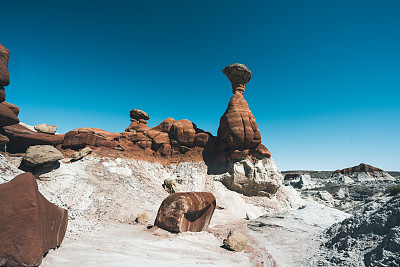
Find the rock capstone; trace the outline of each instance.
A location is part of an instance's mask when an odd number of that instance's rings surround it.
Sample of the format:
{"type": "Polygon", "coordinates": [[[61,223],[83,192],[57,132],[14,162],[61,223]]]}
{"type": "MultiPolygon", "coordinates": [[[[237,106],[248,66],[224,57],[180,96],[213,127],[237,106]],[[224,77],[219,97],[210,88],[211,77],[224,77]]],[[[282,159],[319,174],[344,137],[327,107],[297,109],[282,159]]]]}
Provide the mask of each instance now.
{"type": "Polygon", "coordinates": [[[38,124],[34,126],[34,129],[39,132],[49,134],[55,134],[57,130],[57,126],[55,125],[42,124],[38,124]]]}
{"type": "Polygon", "coordinates": [[[133,119],[138,120],[142,119],[144,120],[148,120],[150,119],[149,115],[145,112],[141,110],[137,109],[132,109],[130,112],[130,117],[133,119]]]}

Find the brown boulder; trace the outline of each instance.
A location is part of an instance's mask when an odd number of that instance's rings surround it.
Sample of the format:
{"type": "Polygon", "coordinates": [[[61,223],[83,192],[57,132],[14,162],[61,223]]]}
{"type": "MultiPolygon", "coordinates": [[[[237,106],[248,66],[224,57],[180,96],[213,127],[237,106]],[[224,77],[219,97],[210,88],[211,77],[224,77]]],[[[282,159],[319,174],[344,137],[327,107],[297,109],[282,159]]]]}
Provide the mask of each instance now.
{"type": "Polygon", "coordinates": [[[0,86],[0,103],[4,102],[6,97],[6,93],[5,92],[4,87],[0,86]]]}
{"type": "Polygon", "coordinates": [[[5,126],[17,124],[19,123],[19,119],[18,118],[12,110],[3,102],[4,103],[0,103],[0,126],[5,126]]]}
{"type": "Polygon", "coordinates": [[[4,128],[5,135],[11,140],[7,146],[7,150],[14,153],[19,152],[25,152],[28,147],[34,145],[51,145],[55,146],[59,144],[63,143],[64,138],[64,134],[56,135],[50,135],[33,131],[19,124],[14,125],[6,126],[4,128]]]}
{"type": "Polygon", "coordinates": [[[19,114],[19,107],[16,106],[16,105],[6,102],[1,103],[3,104],[9,108],[15,115],[16,116],[20,115],[19,114]]]}
{"type": "Polygon", "coordinates": [[[245,90],[245,84],[249,82],[251,78],[251,73],[250,71],[245,65],[237,63],[234,63],[224,68],[222,71],[228,78],[231,82],[233,91],[234,94],[237,89],[243,94],[245,90]]]}
{"type": "Polygon", "coordinates": [[[181,193],[174,193],[167,197],[162,203],[158,211],[154,225],[172,232],[183,232],[187,231],[196,232],[206,230],[208,226],[216,206],[216,201],[214,195],[208,192],[185,192],[181,193]]]}
{"type": "Polygon", "coordinates": [[[132,109],[130,112],[130,117],[133,119],[138,120],[142,119],[144,120],[148,120],[150,119],[149,115],[145,112],[141,110],[137,109],[132,109]]]}
{"type": "Polygon", "coordinates": [[[155,130],[167,133],[169,133],[170,130],[172,126],[175,121],[173,118],[168,118],[166,119],[158,125],[152,128],[152,130],[155,130]]]}
{"type": "Polygon", "coordinates": [[[63,147],[70,148],[82,148],[88,145],[92,146],[114,148],[117,144],[115,140],[122,136],[118,133],[108,132],[104,130],[96,128],[92,128],[82,127],[84,128],[79,128],[68,132],[65,136],[63,144],[63,147]]]}
{"type": "Polygon", "coordinates": [[[156,150],[163,144],[169,144],[170,142],[169,135],[166,133],[160,133],[160,134],[156,136],[153,140],[154,151],[155,150],[156,150]]]}
{"type": "Polygon", "coordinates": [[[4,145],[10,142],[9,141],[9,140],[7,136],[0,134],[0,145],[4,145]]]}
{"type": "Polygon", "coordinates": [[[10,81],[9,77],[8,64],[10,53],[10,51],[6,48],[0,44],[0,86],[5,86],[9,85],[10,81]]]}
{"type": "Polygon", "coordinates": [[[51,203],[39,192],[35,177],[30,173],[24,173],[17,176],[8,183],[0,184],[0,227],[1,231],[0,246],[0,264],[10,266],[37,266],[41,264],[43,255],[51,249],[58,247],[62,242],[66,232],[68,220],[68,211],[57,206],[51,203]]]}
{"type": "Polygon", "coordinates": [[[179,144],[184,146],[193,147],[194,139],[195,139],[196,131],[192,122],[186,119],[182,119],[184,120],[179,120],[174,122],[169,133],[171,138],[177,140],[179,144]]]}
{"type": "Polygon", "coordinates": [[[169,143],[165,143],[161,145],[157,150],[158,153],[164,156],[172,154],[171,153],[172,149],[170,144],[169,143]]]}

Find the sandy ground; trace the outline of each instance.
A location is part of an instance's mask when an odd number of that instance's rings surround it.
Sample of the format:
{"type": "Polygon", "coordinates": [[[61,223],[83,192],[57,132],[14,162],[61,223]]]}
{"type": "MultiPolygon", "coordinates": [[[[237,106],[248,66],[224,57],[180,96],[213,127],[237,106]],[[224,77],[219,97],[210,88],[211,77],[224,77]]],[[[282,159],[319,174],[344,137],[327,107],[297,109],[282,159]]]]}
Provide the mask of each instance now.
{"type": "Polygon", "coordinates": [[[64,266],[192,266],[196,265],[207,266],[252,266],[249,253],[243,252],[235,253],[221,248],[221,240],[208,232],[171,234],[161,229],[147,229],[147,227],[142,225],[129,225],[115,224],[102,229],[97,229],[91,232],[69,235],[63,242],[59,249],[52,251],[44,258],[41,266],[45,267],[64,266]]]}

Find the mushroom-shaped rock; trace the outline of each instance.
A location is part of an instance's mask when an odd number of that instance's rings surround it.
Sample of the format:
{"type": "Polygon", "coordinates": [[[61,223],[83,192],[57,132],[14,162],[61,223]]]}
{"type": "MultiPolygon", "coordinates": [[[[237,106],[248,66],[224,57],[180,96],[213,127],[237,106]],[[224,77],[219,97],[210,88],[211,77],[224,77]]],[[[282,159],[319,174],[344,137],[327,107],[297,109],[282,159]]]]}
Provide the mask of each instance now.
{"type": "Polygon", "coordinates": [[[207,229],[216,206],[216,201],[214,195],[208,192],[184,192],[180,193],[174,193],[167,197],[162,203],[158,211],[154,225],[172,232],[186,232],[184,231],[198,232],[207,229]]]}
{"type": "Polygon", "coordinates": [[[29,129],[20,124],[13,124],[15,125],[5,126],[4,129],[5,135],[11,140],[7,146],[7,150],[14,153],[21,152],[25,152],[28,147],[34,145],[52,145],[54,146],[63,143],[64,138],[64,134],[51,135],[47,134],[41,133],[36,132],[29,129]]]}
{"type": "Polygon", "coordinates": [[[219,146],[221,151],[226,151],[231,152],[237,150],[234,154],[244,154],[240,152],[242,151],[256,148],[261,142],[261,136],[255,119],[249,108],[247,103],[243,96],[244,88],[244,84],[250,80],[251,74],[247,67],[241,64],[233,64],[224,68],[223,73],[227,75],[231,82],[234,94],[230,100],[228,107],[222,117],[221,117],[217,135],[219,140],[220,145],[219,146]]]}
{"type": "Polygon", "coordinates": [[[0,103],[0,126],[7,126],[17,124],[19,123],[19,120],[17,116],[14,111],[11,110],[6,104],[2,103],[0,103]]]}
{"type": "Polygon", "coordinates": [[[0,87],[6,86],[10,83],[8,67],[8,63],[10,55],[10,51],[6,48],[0,44],[0,87]]]}
{"type": "Polygon", "coordinates": [[[17,176],[8,183],[0,184],[0,229],[1,234],[0,243],[0,265],[13,266],[38,266],[41,264],[43,255],[60,245],[66,232],[68,220],[68,211],[57,206],[51,203],[39,192],[35,177],[30,173],[24,173],[17,176]]]}
{"type": "Polygon", "coordinates": [[[26,153],[23,157],[23,159],[28,166],[34,166],[43,165],[47,163],[55,162],[63,158],[63,156],[61,152],[54,147],[50,145],[34,145],[36,146],[31,146],[27,149],[26,153]]]}
{"type": "Polygon", "coordinates": [[[122,135],[118,133],[108,132],[104,130],[96,128],[90,128],[85,127],[81,128],[75,129],[66,134],[64,140],[63,146],[67,148],[82,148],[88,145],[92,146],[112,148],[116,146],[116,142],[114,139],[118,138],[122,135]]]}
{"type": "Polygon", "coordinates": [[[137,109],[132,109],[130,112],[130,116],[132,119],[139,120],[141,119],[148,120],[150,119],[149,115],[145,112],[141,110],[137,109]]]}
{"type": "Polygon", "coordinates": [[[195,139],[196,131],[193,123],[186,119],[182,119],[184,120],[179,120],[174,122],[169,133],[171,138],[177,140],[179,144],[184,146],[193,147],[194,139],[195,139]]]}
{"type": "Polygon", "coordinates": [[[231,82],[233,91],[234,94],[236,90],[240,90],[243,95],[245,88],[245,84],[249,82],[251,78],[251,73],[250,71],[245,65],[237,63],[234,63],[224,68],[222,71],[228,78],[231,82]]]}

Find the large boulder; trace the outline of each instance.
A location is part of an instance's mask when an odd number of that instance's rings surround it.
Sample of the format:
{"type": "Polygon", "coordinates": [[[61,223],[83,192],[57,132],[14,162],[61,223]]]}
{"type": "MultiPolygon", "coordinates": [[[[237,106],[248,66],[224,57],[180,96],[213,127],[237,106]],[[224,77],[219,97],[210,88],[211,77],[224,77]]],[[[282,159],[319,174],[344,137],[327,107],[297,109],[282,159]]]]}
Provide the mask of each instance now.
{"type": "Polygon", "coordinates": [[[55,146],[59,144],[63,143],[64,138],[64,134],[54,135],[50,135],[33,131],[27,128],[20,124],[14,124],[16,125],[4,126],[4,134],[11,140],[7,146],[7,150],[14,153],[19,152],[25,152],[28,147],[34,145],[51,145],[55,146]]]}
{"type": "Polygon", "coordinates": [[[115,140],[122,136],[118,133],[108,132],[104,130],[96,128],[90,128],[84,127],[72,130],[67,133],[64,138],[63,147],[70,148],[82,148],[88,145],[92,146],[114,148],[117,144],[115,140]]]}
{"type": "Polygon", "coordinates": [[[223,240],[224,247],[230,250],[238,252],[242,251],[245,247],[247,245],[248,239],[243,233],[236,231],[230,231],[226,239],[223,240]]]}
{"type": "Polygon", "coordinates": [[[35,177],[30,173],[24,173],[17,176],[8,183],[0,184],[0,229],[1,234],[0,243],[0,265],[15,266],[39,266],[42,261],[42,257],[51,249],[57,248],[62,242],[66,232],[68,220],[68,211],[57,206],[51,203],[39,192],[35,177]]]}
{"type": "Polygon", "coordinates": [[[149,115],[145,112],[141,110],[137,109],[132,109],[130,112],[130,117],[133,119],[138,120],[142,119],[144,120],[148,120],[150,119],[149,115]]]}
{"type": "Polygon", "coordinates": [[[188,231],[197,232],[206,230],[208,226],[216,206],[216,201],[214,195],[208,192],[185,192],[181,193],[174,193],[167,197],[162,203],[158,211],[154,225],[172,232],[183,232],[188,231]]]}
{"type": "Polygon", "coordinates": [[[38,124],[34,126],[34,129],[39,132],[49,134],[55,134],[57,130],[57,126],[55,125],[42,124],[38,124]]]}
{"type": "Polygon", "coordinates": [[[29,166],[34,166],[43,165],[48,163],[55,162],[63,158],[63,156],[61,152],[54,147],[50,145],[37,145],[33,146],[30,146],[23,157],[24,162],[29,166]]]}
{"type": "Polygon", "coordinates": [[[175,121],[172,126],[169,134],[171,138],[177,140],[179,144],[185,146],[189,147],[193,147],[195,138],[196,132],[194,125],[192,122],[186,119],[182,119],[182,120],[175,121]]]}
{"type": "Polygon", "coordinates": [[[279,188],[283,185],[283,177],[272,158],[266,158],[253,162],[248,158],[241,160],[229,160],[227,166],[227,172],[222,179],[222,183],[229,189],[243,194],[249,196],[270,196],[276,193],[279,188]]]}
{"type": "Polygon", "coordinates": [[[8,68],[8,63],[10,55],[10,51],[6,48],[0,44],[0,87],[6,86],[9,85],[10,82],[8,68]]]}
{"type": "Polygon", "coordinates": [[[19,123],[19,120],[16,114],[3,102],[4,103],[0,103],[0,126],[5,126],[17,124],[19,123]]]}
{"type": "Polygon", "coordinates": [[[231,99],[225,112],[222,117],[221,117],[217,135],[220,143],[220,151],[231,152],[235,151],[237,153],[249,149],[255,149],[261,142],[261,136],[255,119],[249,108],[247,103],[243,96],[245,89],[245,84],[250,80],[251,74],[247,67],[241,64],[233,64],[224,68],[223,73],[227,75],[231,82],[234,94],[231,99]]]}

